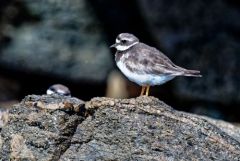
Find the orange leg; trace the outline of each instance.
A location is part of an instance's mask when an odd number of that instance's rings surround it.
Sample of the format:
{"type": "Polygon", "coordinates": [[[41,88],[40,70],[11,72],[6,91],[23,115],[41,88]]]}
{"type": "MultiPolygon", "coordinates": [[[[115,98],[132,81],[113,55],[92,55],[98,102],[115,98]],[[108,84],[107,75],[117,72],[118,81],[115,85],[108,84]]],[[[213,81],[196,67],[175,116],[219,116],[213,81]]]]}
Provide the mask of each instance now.
{"type": "Polygon", "coordinates": [[[144,93],[146,88],[145,86],[142,86],[142,88],[140,96],[143,96],[144,93]]]}
{"type": "Polygon", "coordinates": [[[150,95],[149,94],[150,86],[148,84],[146,91],[146,96],[150,95]]]}

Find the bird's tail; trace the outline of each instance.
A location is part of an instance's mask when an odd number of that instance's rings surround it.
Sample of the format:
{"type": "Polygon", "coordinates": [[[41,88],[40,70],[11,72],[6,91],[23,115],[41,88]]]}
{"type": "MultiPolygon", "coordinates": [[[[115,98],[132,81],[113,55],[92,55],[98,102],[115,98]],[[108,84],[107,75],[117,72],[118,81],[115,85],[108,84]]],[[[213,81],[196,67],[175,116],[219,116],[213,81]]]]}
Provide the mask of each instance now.
{"type": "Polygon", "coordinates": [[[202,77],[202,74],[201,76],[200,71],[194,70],[184,70],[183,76],[184,75],[185,76],[198,77],[202,77]]]}

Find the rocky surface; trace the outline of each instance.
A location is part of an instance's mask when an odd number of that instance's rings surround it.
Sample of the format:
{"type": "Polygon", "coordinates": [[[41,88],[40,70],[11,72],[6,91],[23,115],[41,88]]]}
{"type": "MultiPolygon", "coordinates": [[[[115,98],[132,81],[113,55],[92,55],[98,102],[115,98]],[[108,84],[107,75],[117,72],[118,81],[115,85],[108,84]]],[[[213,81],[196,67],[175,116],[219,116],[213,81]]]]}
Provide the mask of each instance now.
{"type": "Polygon", "coordinates": [[[4,20],[4,23],[0,24],[0,40],[2,40],[0,47],[1,51],[0,60],[0,65],[16,71],[20,71],[34,74],[46,74],[54,76],[64,77],[64,79],[99,82],[105,80],[108,72],[112,67],[111,55],[109,49],[102,31],[101,25],[94,15],[91,6],[89,6],[86,0],[60,0],[56,1],[48,0],[39,1],[25,0],[20,1],[12,0],[6,3],[1,15],[4,20]]]}
{"type": "Polygon", "coordinates": [[[2,160],[16,159],[23,160],[91,160],[240,160],[240,128],[234,126],[228,123],[204,117],[177,111],[167,105],[161,101],[153,97],[141,97],[130,99],[94,98],[90,101],[85,103],[85,107],[83,107],[83,102],[75,98],[54,95],[50,96],[43,96],[29,95],[21,103],[14,106],[10,111],[8,124],[1,130],[0,145],[0,155],[2,160]],[[59,109],[51,107],[58,107],[59,109]]]}
{"type": "Polygon", "coordinates": [[[197,0],[193,1],[172,1],[164,0],[156,1],[140,0],[138,2],[142,15],[158,45],[165,53],[179,65],[188,68],[201,70],[203,77],[195,82],[190,79],[181,79],[174,82],[175,86],[174,93],[179,97],[191,100],[201,100],[223,104],[227,105],[236,103],[240,104],[240,86],[239,82],[240,78],[239,69],[240,64],[239,57],[240,48],[239,43],[239,34],[240,22],[237,20],[240,15],[239,9],[240,5],[237,1],[216,0],[208,1],[197,0]]]}
{"type": "Polygon", "coordinates": [[[46,96],[39,97],[39,96],[32,95],[25,98],[21,103],[14,106],[9,112],[8,124],[2,128],[1,133],[1,148],[0,152],[1,160],[40,160],[44,161],[51,160],[57,160],[62,153],[69,147],[71,140],[73,134],[78,125],[84,118],[77,114],[79,113],[71,112],[71,107],[82,107],[83,103],[82,101],[74,98],[67,97],[51,96],[52,97],[46,96]],[[56,106],[62,109],[48,111],[56,106]],[[65,107],[65,109],[61,108],[62,107],[65,107]]]}
{"type": "Polygon", "coordinates": [[[0,109],[0,131],[2,128],[3,127],[8,123],[8,115],[9,117],[8,109],[0,109]]]}

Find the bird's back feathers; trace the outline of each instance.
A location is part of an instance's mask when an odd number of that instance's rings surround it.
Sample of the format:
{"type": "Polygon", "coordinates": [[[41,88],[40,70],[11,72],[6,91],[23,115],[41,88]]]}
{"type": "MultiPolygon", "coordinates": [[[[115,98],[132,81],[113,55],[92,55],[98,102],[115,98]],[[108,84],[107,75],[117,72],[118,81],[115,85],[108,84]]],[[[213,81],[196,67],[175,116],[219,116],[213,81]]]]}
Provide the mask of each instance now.
{"type": "Polygon", "coordinates": [[[125,51],[117,52],[116,55],[116,61],[118,61],[123,57],[122,61],[127,60],[125,63],[127,68],[132,71],[139,74],[151,74],[160,75],[164,74],[165,75],[169,75],[180,76],[180,75],[184,76],[188,76],[199,77],[201,76],[199,71],[193,70],[188,70],[184,68],[180,67],[176,65],[165,55],[154,47],[151,47],[143,43],[138,43],[127,50],[125,51]]]}

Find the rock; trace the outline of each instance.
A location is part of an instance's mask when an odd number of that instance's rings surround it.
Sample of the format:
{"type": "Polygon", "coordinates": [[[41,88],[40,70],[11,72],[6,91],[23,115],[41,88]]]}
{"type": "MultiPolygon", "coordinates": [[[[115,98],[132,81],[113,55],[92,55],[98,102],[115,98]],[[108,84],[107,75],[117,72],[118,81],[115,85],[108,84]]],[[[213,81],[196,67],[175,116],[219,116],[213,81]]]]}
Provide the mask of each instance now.
{"type": "Polygon", "coordinates": [[[72,105],[81,104],[83,102],[75,98],[62,96],[48,95],[40,96],[32,95],[26,97],[21,103],[14,106],[9,115],[10,119],[7,125],[2,129],[0,141],[1,148],[0,152],[3,160],[8,160],[11,158],[24,159],[24,156],[28,156],[27,160],[132,160],[240,160],[240,128],[225,122],[212,119],[175,110],[161,101],[153,97],[141,97],[129,99],[95,98],[85,103],[85,108],[87,116],[83,117],[84,113],[79,112],[60,110],[42,109],[36,106],[36,102],[45,102],[45,104],[61,104],[62,100],[74,104],[72,105]]]}
{"type": "Polygon", "coordinates": [[[192,69],[197,69],[201,71],[203,78],[195,80],[182,78],[173,82],[175,86],[174,93],[181,99],[188,99],[192,101],[197,100],[203,100],[206,102],[214,102],[218,104],[223,104],[227,105],[236,103],[240,104],[240,86],[239,82],[240,78],[239,69],[240,63],[239,54],[240,50],[239,41],[239,34],[240,22],[237,20],[240,15],[239,9],[240,7],[239,3],[232,1],[217,0],[207,1],[195,0],[197,1],[169,1],[165,0],[155,1],[141,0],[137,1],[145,21],[148,25],[153,37],[155,38],[160,48],[177,64],[184,67],[192,69]]]}
{"type": "MultiPolygon", "coordinates": [[[[105,37],[103,34],[101,25],[96,18],[91,8],[85,0],[67,0],[69,1],[61,0],[57,1],[47,0],[40,1],[24,0],[22,1],[18,1],[17,5],[11,6],[12,2],[7,8],[10,8],[18,13],[13,16],[18,20],[23,20],[19,25],[15,25],[13,20],[9,22],[6,20],[7,24],[2,24],[3,35],[8,38],[8,41],[1,49],[0,61],[1,65],[14,70],[36,74],[49,74],[53,76],[64,77],[65,79],[97,82],[104,81],[112,67],[112,60],[108,45],[106,43],[105,37]],[[21,12],[29,16],[22,18],[21,16],[21,12]]],[[[6,14],[14,14],[11,12],[3,12],[6,14]]],[[[12,17],[7,15],[4,17],[12,17]]]]}
{"type": "Polygon", "coordinates": [[[86,104],[86,109],[96,111],[93,115],[82,122],[78,127],[72,141],[73,145],[61,156],[62,160],[70,159],[71,160],[121,160],[212,160],[236,160],[240,159],[239,127],[237,132],[233,135],[234,131],[227,133],[205,119],[191,114],[176,111],[167,105],[155,98],[151,97],[139,97],[135,99],[120,100],[105,98],[95,98],[86,104]]]}
{"type": "Polygon", "coordinates": [[[7,124],[8,120],[9,112],[8,114],[8,109],[0,109],[0,132],[2,128],[3,127],[7,124]]]}
{"type": "Polygon", "coordinates": [[[9,120],[7,125],[2,128],[1,135],[1,139],[2,145],[0,148],[0,152],[1,160],[25,160],[57,160],[62,153],[67,149],[70,144],[72,136],[79,123],[83,120],[83,117],[74,112],[62,110],[55,110],[43,109],[36,106],[38,102],[42,102],[48,105],[60,104],[66,102],[67,102],[76,106],[80,106],[84,104],[81,100],[74,98],[66,97],[62,97],[55,95],[46,95],[41,97],[34,95],[30,95],[25,98],[21,103],[14,106],[9,112],[9,120]]]}

